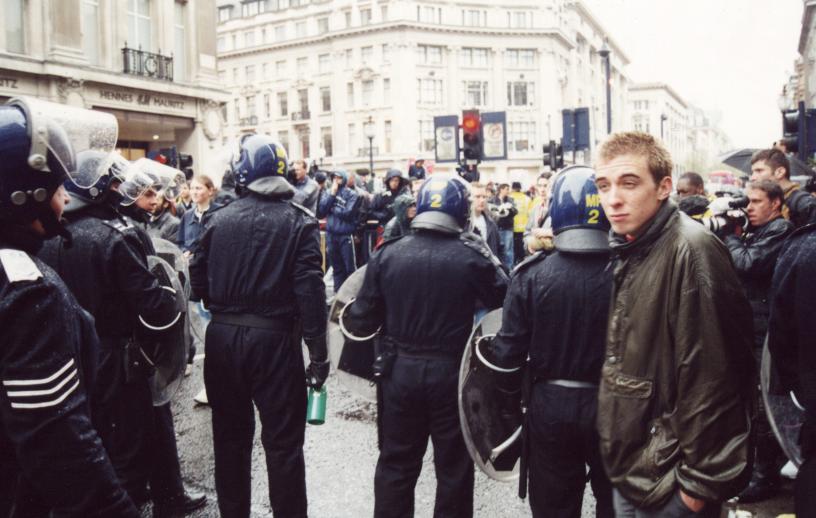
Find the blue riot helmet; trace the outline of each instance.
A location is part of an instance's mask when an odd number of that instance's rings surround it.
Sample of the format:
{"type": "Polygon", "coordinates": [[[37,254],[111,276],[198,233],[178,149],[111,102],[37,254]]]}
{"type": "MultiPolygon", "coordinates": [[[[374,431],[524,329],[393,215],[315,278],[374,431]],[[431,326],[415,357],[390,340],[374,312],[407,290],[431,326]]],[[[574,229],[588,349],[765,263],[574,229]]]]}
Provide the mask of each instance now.
{"type": "Polygon", "coordinates": [[[124,182],[127,171],[122,167],[121,161],[129,163],[116,152],[114,152],[115,158],[101,151],[87,150],[77,154],[76,160],[78,169],[89,168],[97,168],[102,163],[111,163],[106,172],[90,187],[81,187],[69,179],[65,181],[65,188],[72,200],[66,207],[66,212],[76,211],[88,205],[97,205],[105,203],[114,205],[118,204],[121,197],[116,190],[111,188],[114,182],[124,182]]]}
{"type": "Polygon", "coordinates": [[[232,165],[232,170],[235,176],[236,184],[244,188],[248,187],[256,181],[266,178],[280,178],[286,180],[288,169],[287,152],[278,141],[267,135],[252,134],[246,136],[241,139],[237,156],[232,165]]]}
{"type": "Polygon", "coordinates": [[[470,185],[457,175],[444,173],[438,173],[433,175],[424,182],[420,188],[416,201],[417,214],[411,224],[412,228],[432,230],[446,233],[459,234],[467,227],[470,214],[470,185]]]}
{"type": "Polygon", "coordinates": [[[579,253],[605,252],[609,250],[608,237],[610,224],[600,203],[600,198],[595,182],[595,170],[585,166],[571,166],[561,171],[554,180],[549,212],[553,231],[555,248],[560,251],[579,253]]]}
{"type": "Polygon", "coordinates": [[[76,159],[77,152],[93,149],[110,152],[115,145],[118,130],[116,120],[112,115],[26,98],[15,98],[0,109],[0,221],[22,224],[40,220],[47,236],[67,233],[58,220],[51,206],[51,198],[66,179],[85,187],[91,187],[105,171],[105,162],[89,162],[80,168],[76,159]]]}

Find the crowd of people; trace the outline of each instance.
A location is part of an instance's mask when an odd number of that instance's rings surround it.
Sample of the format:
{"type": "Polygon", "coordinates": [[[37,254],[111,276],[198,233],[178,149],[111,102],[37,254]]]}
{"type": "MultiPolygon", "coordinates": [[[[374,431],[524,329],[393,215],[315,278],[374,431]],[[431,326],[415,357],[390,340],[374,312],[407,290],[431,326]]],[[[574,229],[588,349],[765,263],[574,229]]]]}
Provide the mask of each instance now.
{"type": "Polygon", "coordinates": [[[433,444],[437,486],[434,517],[473,517],[474,465],[466,447],[458,411],[458,375],[462,354],[468,346],[494,374],[507,413],[523,415],[521,483],[534,516],[579,517],[587,481],[595,494],[597,517],[718,516],[725,500],[759,501],[778,491],[782,454],[758,395],[758,363],[766,338],[782,384],[805,410],[795,501],[798,516],[812,516],[816,491],[816,357],[813,352],[816,199],[792,182],[786,154],[773,148],[755,154],[745,197],[710,198],[699,175],[687,172],[674,187],[672,159],[659,140],[638,132],[613,134],[599,149],[594,167],[576,166],[539,175],[528,193],[520,183],[481,184],[475,176],[427,172],[416,162],[407,173],[389,169],[380,183],[367,173],[309,171],[304,161],[289,162],[286,150],[268,135],[244,137],[219,193],[209,176],[179,177],[179,171],[145,159],[129,163],[112,151],[116,122],[112,116],[33,100],[16,100],[0,108],[0,413],[0,516],[138,517],[143,504],[152,500],[154,517],[182,516],[206,504],[206,496],[188,493],[182,482],[170,403],[158,400],[153,379],[157,349],[179,346],[178,322],[187,299],[150,264],[155,237],[175,242],[189,265],[190,295],[212,314],[205,341],[204,381],[212,415],[216,492],[222,517],[249,517],[256,408],[266,460],[270,503],[275,517],[307,517],[308,503],[303,450],[308,389],[320,391],[329,374],[325,273],[331,267],[335,292],[363,264],[364,281],[341,326],[350,339],[376,334],[378,460],[373,482],[375,517],[413,517],[415,488],[429,439],[433,444]],[[502,307],[501,329],[495,337],[468,344],[475,317],[502,307]],[[325,254],[318,219],[325,219],[325,254]]]}

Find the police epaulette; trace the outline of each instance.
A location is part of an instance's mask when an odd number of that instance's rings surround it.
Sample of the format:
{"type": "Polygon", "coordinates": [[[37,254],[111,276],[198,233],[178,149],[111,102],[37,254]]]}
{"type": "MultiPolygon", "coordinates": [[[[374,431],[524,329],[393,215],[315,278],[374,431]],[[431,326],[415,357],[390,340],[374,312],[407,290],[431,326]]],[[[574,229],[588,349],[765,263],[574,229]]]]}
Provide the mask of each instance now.
{"type": "Polygon", "coordinates": [[[12,249],[0,249],[0,263],[10,283],[25,281],[33,281],[43,277],[42,273],[33,260],[28,254],[20,250],[12,249]]]}
{"type": "Polygon", "coordinates": [[[515,267],[512,272],[513,276],[519,272],[530,265],[537,262],[542,259],[546,258],[548,256],[540,251],[538,251],[525,259],[517,265],[515,267]]]}
{"type": "Polygon", "coordinates": [[[304,206],[300,204],[290,200],[290,204],[295,207],[299,209],[311,217],[314,218],[316,217],[314,213],[311,210],[304,206]]]}
{"type": "Polygon", "coordinates": [[[114,229],[123,234],[136,228],[131,224],[128,220],[120,218],[115,218],[110,220],[103,220],[104,224],[114,229]]]}

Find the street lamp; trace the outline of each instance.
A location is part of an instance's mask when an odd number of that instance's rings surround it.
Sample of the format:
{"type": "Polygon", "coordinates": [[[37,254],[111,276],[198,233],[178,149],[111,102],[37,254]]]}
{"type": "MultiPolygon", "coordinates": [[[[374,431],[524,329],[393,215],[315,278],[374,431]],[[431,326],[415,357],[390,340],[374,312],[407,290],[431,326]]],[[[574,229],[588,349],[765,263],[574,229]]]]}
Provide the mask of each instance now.
{"type": "Polygon", "coordinates": [[[611,98],[610,58],[610,50],[607,43],[608,39],[605,39],[601,48],[598,53],[604,61],[606,82],[607,133],[611,135],[612,125],[611,98]]]}
{"type": "Polygon", "coordinates": [[[665,140],[664,135],[664,122],[668,119],[667,115],[663,114],[661,114],[660,120],[661,126],[660,124],[661,132],[661,140],[665,140]]]}
{"type": "Polygon", "coordinates": [[[322,168],[323,164],[323,161],[326,156],[326,151],[322,144],[319,148],[318,151],[319,166],[322,168]]]}
{"type": "Polygon", "coordinates": [[[369,150],[370,172],[372,179],[374,175],[373,154],[373,139],[375,135],[375,128],[373,119],[370,115],[368,119],[364,126],[364,134],[369,141],[369,150]]]}

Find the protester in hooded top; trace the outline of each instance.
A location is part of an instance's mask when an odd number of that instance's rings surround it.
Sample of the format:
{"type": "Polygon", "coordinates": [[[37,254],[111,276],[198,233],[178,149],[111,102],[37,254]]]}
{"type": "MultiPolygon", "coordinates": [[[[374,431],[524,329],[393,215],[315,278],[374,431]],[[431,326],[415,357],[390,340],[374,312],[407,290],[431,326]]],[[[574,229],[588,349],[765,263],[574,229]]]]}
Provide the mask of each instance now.
{"type": "Polygon", "coordinates": [[[403,236],[408,235],[411,231],[410,225],[416,214],[416,202],[413,196],[409,192],[398,196],[393,204],[394,217],[385,225],[382,238],[383,242],[403,236]]]}
{"type": "Polygon", "coordinates": [[[160,195],[157,198],[157,207],[151,215],[148,223],[147,230],[148,234],[152,237],[158,237],[169,241],[175,243],[178,236],[178,228],[180,224],[180,220],[176,215],[176,208],[174,203],[160,195]]]}
{"type": "Polygon", "coordinates": [[[790,162],[783,152],[777,149],[766,149],[755,153],[751,160],[751,166],[752,172],[751,181],[766,180],[772,180],[778,183],[784,192],[784,204],[782,208],[782,216],[793,223],[794,227],[798,228],[809,223],[816,222],[816,197],[805,191],[798,184],[790,181],[790,162]]]}
{"type": "Polygon", "coordinates": [[[470,223],[470,231],[479,236],[483,239],[492,253],[498,257],[500,254],[500,244],[498,227],[487,207],[487,192],[484,185],[474,181],[471,185],[472,209],[472,215],[470,223]]]}
{"type": "Polygon", "coordinates": [[[362,169],[357,172],[358,176],[358,186],[365,191],[370,194],[375,194],[375,179],[373,174],[372,176],[367,169],[362,169]]]}
{"type": "Polygon", "coordinates": [[[319,204],[318,218],[327,218],[326,229],[326,242],[328,261],[333,270],[334,290],[336,294],[346,279],[356,269],[353,236],[358,224],[360,199],[355,189],[346,186],[350,175],[342,169],[331,173],[331,187],[326,191],[319,204]]]}
{"type": "MultiPolygon", "coordinates": [[[[723,239],[730,252],[736,270],[752,308],[754,328],[754,355],[759,367],[768,326],[769,311],[768,298],[775,265],[784,242],[793,229],[792,224],[780,215],[784,199],[783,191],[779,185],[771,180],[764,180],[749,184],[747,194],[750,202],[747,208],[749,224],[744,230],[739,227],[723,239]]],[[[778,492],[780,479],[779,471],[785,461],[785,456],[780,447],[769,424],[761,396],[759,384],[756,395],[757,411],[754,422],[756,442],[756,456],[750,485],[738,496],[741,503],[756,502],[770,498],[778,492]]]]}
{"type": "Polygon", "coordinates": [[[513,199],[517,212],[513,219],[513,253],[515,264],[519,263],[525,257],[526,253],[523,236],[527,225],[529,212],[531,205],[531,201],[527,194],[521,191],[522,185],[518,181],[512,183],[512,190],[509,196],[513,199]]]}
{"type": "Polygon", "coordinates": [[[190,191],[190,186],[189,181],[184,183],[181,187],[180,193],[175,203],[176,211],[176,216],[180,218],[186,211],[192,208],[193,203],[190,191]]]}
{"type": "Polygon", "coordinates": [[[293,201],[303,206],[314,213],[317,213],[317,208],[319,193],[319,186],[313,179],[309,177],[305,160],[300,159],[293,162],[294,175],[293,182],[295,193],[293,201]]]}
{"type": "Polygon", "coordinates": [[[720,503],[738,494],[750,480],[752,460],[751,419],[754,404],[755,372],[751,311],[725,246],[711,233],[679,211],[671,196],[673,162],[663,145],[648,133],[631,132],[614,134],[600,147],[595,179],[604,211],[611,224],[610,242],[614,258],[614,280],[598,404],[598,429],[603,462],[615,490],[614,500],[617,516],[720,516],[720,503]]]}
{"type": "Polygon", "coordinates": [[[398,169],[389,169],[385,178],[385,191],[374,196],[370,206],[369,219],[375,219],[379,221],[381,225],[387,224],[395,215],[392,206],[398,196],[410,193],[409,185],[409,180],[403,177],[398,169]]]}
{"type": "Polygon", "coordinates": [[[551,244],[553,235],[551,229],[544,228],[549,209],[550,189],[552,174],[551,172],[542,172],[537,179],[535,188],[536,196],[531,205],[524,234],[524,241],[525,247],[530,254],[543,249],[546,245],[551,244]]]}
{"type": "MultiPolygon", "coordinates": [[[[424,168],[424,159],[419,158],[415,160],[413,164],[409,166],[409,178],[412,180],[424,180],[426,177],[426,172],[424,168]]],[[[418,192],[418,189],[413,192],[418,192]]]]}
{"type": "Polygon", "coordinates": [[[194,247],[208,221],[213,210],[220,207],[211,201],[216,191],[212,181],[207,175],[196,175],[191,182],[191,197],[195,205],[193,209],[188,211],[182,216],[178,231],[177,241],[185,256],[191,255],[194,251],[194,247]]]}
{"type": "Polygon", "coordinates": [[[512,269],[514,265],[514,247],[513,238],[514,218],[517,212],[513,199],[509,196],[509,185],[505,183],[499,185],[497,195],[488,202],[495,207],[491,210],[496,218],[499,233],[501,252],[498,256],[508,269],[512,269]]]}

